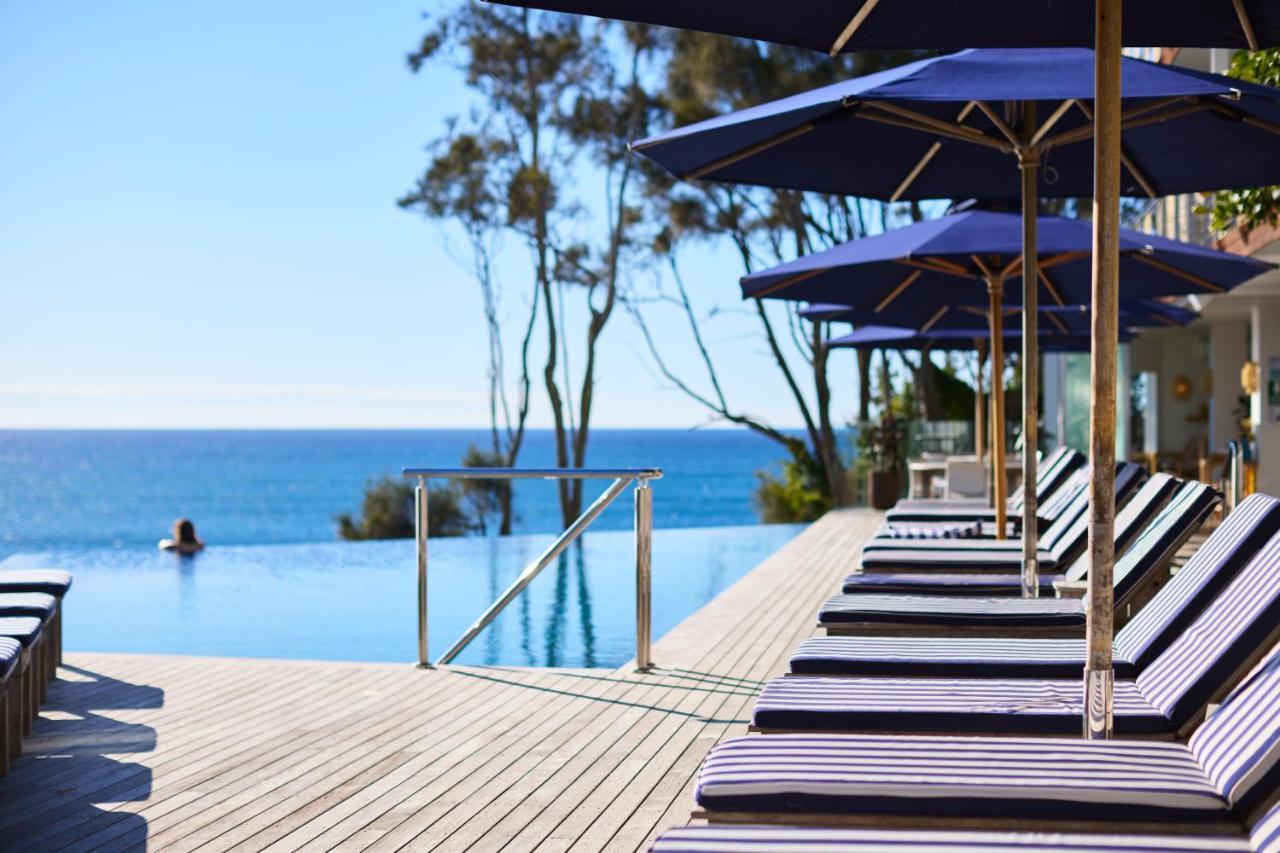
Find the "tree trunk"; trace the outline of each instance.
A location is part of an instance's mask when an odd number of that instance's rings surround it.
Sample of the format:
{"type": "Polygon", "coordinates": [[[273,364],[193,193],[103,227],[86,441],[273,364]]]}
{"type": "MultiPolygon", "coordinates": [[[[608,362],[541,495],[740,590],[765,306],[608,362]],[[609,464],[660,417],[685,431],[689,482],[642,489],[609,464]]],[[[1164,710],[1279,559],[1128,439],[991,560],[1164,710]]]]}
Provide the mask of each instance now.
{"type": "Polygon", "coordinates": [[[872,393],[871,380],[871,371],[872,351],[863,349],[858,349],[857,354],[858,380],[858,423],[866,423],[870,421],[870,406],[872,393]]]}

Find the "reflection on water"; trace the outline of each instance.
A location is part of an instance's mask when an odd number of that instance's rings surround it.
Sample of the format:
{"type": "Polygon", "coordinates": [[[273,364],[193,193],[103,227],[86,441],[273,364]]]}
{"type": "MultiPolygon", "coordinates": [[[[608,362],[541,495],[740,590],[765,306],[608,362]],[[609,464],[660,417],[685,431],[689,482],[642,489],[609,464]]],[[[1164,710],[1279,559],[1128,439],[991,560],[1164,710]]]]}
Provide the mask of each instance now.
{"type": "MultiPolygon", "coordinates": [[[[190,559],[150,549],[82,549],[19,554],[0,562],[4,566],[58,565],[76,572],[76,584],[66,603],[66,644],[72,650],[206,654],[232,656],[395,661],[411,661],[416,649],[416,572],[412,541],[229,547],[212,547],[190,559]]],[[[616,667],[634,655],[634,540],[630,531],[592,531],[558,558],[458,659],[457,663],[584,667],[616,667]]],[[[654,531],[654,637],[659,637],[797,533],[796,526],[757,526],[654,531]]],[[[450,646],[552,540],[550,536],[431,540],[429,645],[433,655],[450,646]]]]}

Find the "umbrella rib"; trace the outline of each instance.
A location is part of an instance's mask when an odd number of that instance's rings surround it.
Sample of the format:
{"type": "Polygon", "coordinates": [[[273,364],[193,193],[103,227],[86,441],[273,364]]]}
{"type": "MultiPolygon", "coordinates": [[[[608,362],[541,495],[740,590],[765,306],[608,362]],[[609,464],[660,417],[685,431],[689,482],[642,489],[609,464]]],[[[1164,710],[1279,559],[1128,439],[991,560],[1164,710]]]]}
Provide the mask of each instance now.
{"type": "Polygon", "coordinates": [[[1121,162],[1142,188],[1149,198],[1154,199],[1157,197],[1157,193],[1150,181],[1143,172],[1138,168],[1126,146],[1122,145],[1120,155],[1121,162]]]}
{"type": "MultiPolygon", "coordinates": [[[[869,108],[874,108],[909,122],[912,129],[929,129],[956,139],[984,145],[1008,152],[1015,150],[1009,144],[993,138],[974,128],[945,121],[887,102],[875,101],[849,101],[847,106],[857,103],[869,108]]],[[[894,124],[898,123],[886,116],[868,115],[863,111],[859,115],[869,119],[894,124]]]]}
{"type": "MultiPolygon", "coordinates": [[[[942,147],[942,141],[935,139],[924,155],[910,171],[889,198],[889,202],[896,202],[918,177],[942,147]]],[[[977,105],[977,101],[969,101],[956,118],[956,124],[961,124],[977,105]]]]}
{"type": "Polygon", "coordinates": [[[1045,136],[1067,112],[1075,102],[1077,103],[1076,99],[1067,99],[1062,102],[1037,130],[1030,140],[1029,146],[1033,148],[1039,145],[1045,136]]]}
{"type": "Polygon", "coordinates": [[[922,335],[926,333],[949,312],[950,306],[943,305],[916,333],[922,335]]]}
{"type": "Polygon", "coordinates": [[[828,271],[828,268],[820,268],[795,275],[766,286],[754,293],[750,294],[751,298],[757,299],[766,297],[786,288],[828,271]]]}
{"type": "Polygon", "coordinates": [[[989,105],[982,101],[975,101],[977,106],[1008,141],[1016,148],[1021,145],[1021,141],[1008,126],[995,112],[989,105]]]}
{"type": "MultiPolygon", "coordinates": [[[[1173,97],[1153,104],[1143,105],[1123,114],[1121,120],[1122,130],[1130,130],[1147,124],[1169,120],[1187,114],[1209,108],[1209,103],[1196,102],[1183,107],[1154,115],[1149,115],[1154,111],[1174,103],[1184,101],[1185,97],[1173,97]]],[[[1067,131],[1045,140],[1041,147],[1047,149],[1085,140],[1093,135],[1092,112],[1082,101],[1076,100],[1076,104],[1089,120],[1090,124],[1067,131]]]]}
{"type": "Polygon", "coordinates": [[[1068,334],[1068,330],[1063,321],[1052,312],[1046,312],[1045,315],[1061,334],[1065,335],[1068,334]]]}
{"type": "Polygon", "coordinates": [[[1223,292],[1227,289],[1195,274],[1153,257],[1145,252],[1135,252],[1128,255],[1132,260],[1142,263],[1194,284],[1211,292],[1223,292]]]}
{"type": "Polygon", "coordinates": [[[814,123],[811,122],[794,127],[685,173],[679,176],[684,180],[696,180],[710,173],[789,141],[812,131],[815,127],[814,123]]]}
{"type": "Polygon", "coordinates": [[[862,5],[846,25],[833,44],[829,52],[831,57],[838,55],[879,2],[879,0],[864,0],[862,5]]]}
{"type": "Polygon", "coordinates": [[[971,277],[970,272],[963,266],[957,263],[949,261],[939,257],[928,257],[918,258],[907,257],[896,260],[897,262],[924,270],[965,277],[971,277]]]}
{"type": "Polygon", "coordinates": [[[1042,270],[1049,268],[1083,258],[1089,257],[1091,253],[1088,251],[1074,251],[1070,252],[1064,252],[1050,256],[1040,261],[1039,266],[1042,270]]]}
{"type": "Polygon", "coordinates": [[[1274,134],[1280,134],[1280,125],[1263,119],[1223,103],[1215,103],[1210,106],[1213,111],[1244,123],[1250,126],[1265,130],[1274,134]]]}
{"type": "Polygon", "coordinates": [[[910,273],[879,303],[875,306],[874,313],[879,313],[890,304],[917,279],[922,275],[923,270],[915,269],[910,273]]]}
{"type": "Polygon", "coordinates": [[[1256,52],[1259,48],[1259,44],[1251,21],[1245,8],[1243,0],[1233,0],[1233,5],[1243,33],[1250,50],[1256,52]]]}
{"type": "Polygon", "coordinates": [[[1037,269],[1038,278],[1052,297],[1059,307],[1065,307],[1066,303],[1060,291],[1050,278],[1043,264],[1040,264],[1037,269]]]}

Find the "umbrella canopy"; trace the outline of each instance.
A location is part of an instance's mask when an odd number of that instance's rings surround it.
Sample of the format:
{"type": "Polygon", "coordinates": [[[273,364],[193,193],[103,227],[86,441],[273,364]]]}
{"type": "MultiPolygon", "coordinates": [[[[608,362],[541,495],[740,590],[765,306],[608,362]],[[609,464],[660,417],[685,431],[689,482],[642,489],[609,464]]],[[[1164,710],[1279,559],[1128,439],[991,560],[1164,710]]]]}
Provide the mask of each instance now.
{"type": "MultiPolygon", "coordinates": [[[[922,334],[908,328],[880,326],[864,326],[849,334],[829,339],[826,344],[831,347],[869,350],[878,349],[905,350],[972,351],[985,347],[989,339],[989,329],[981,328],[935,330],[922,334]]],[[[1090,336],[1084,332],[1064,334],[1045,333],[1041,335],[1040,344],[1042,350],[1062,352],[1088,352],[1090,348],[1090,336]]],[[[1005,343],[1016,343],[1021,336],[1019,330],[1011,329],[1004,333],[1005,343]]],[[[1120,337],[1122,343],[1133,340],[1133,332],[1122,331],[1120,337]]]]}
{"type": "MultiPolygon", "coordinates": [[[[1148,326],[1185,326],[1198,317],[1196,312],[1154,300],[1121,300],[1119,314],[1122,328],[1138,328],[1148,326]]],[[[857,325],[895,323],[899,314],[891,308],[878,315],[872,311],[846,305],[817,303],[803,309],[800,315],[814,322],[847,322],[857,325]]],[[[1071,334],[1088,335],[1092,315],[1085,305],[1041,306],[1040,313],[1049,325],[1041,327],[1041,341],[1049,336],[1071,334]]],[[[973,329],[987,320],[987,311],[975,306],[954,306],[924,333],[973,329]]],[[[983,324],[982,336],[989,336],[989,328],[983,324]]],[[[1006,329],[1006,341],[1014,330],[1006,329]]],[[[1006,309],[1007,315],[1021,309],[1006,309]]],[[[902,315],[915,313],[908,308],[902,315]]]]}
{"type": "MultiPolygon", "coordinates": [[[[503,0],[514,5],[725,34],[832,53],[851,50],[921,48],[951,49],[974,46],[1091,46],[1094,42],[1093,9],[1089,3],[1059,3],[1052,0],[985,0],[981,3],[925,2],[918,0],[795,0],[785,5],[757,0],[503,0]]],[[[1204,2],[1200,0],[1127,0],[1124,4],[1124,45],[1145,46],[1245,47],[1280,44],[1280,4],[1259,0],[1204,2]]]]}
{"type": "MultiPolygon", "coordinates": [[[[1016,200],[1022,195],[1016,156],[1021,148],[1034,147],[1039,156],[1038,196],[1079,197],[1092,195],[1092,109],[1095,57],[1091,49],[976,49],[919,61],[727,114],[633,143],[632,148],[678,176],[894,200],[976,197],[1016,200]],[[1013,105],[1035,103],[1040,120],[1032,134],[1023,139],[1013,105]]],[[[1280,132],[1280,91],[1231,78],[1127,58],[1123,58],[1123,140],[1122,195],[1142,196],[1254,186],[1280,180],[1280,162],[1274,155],[1280,132]]]]}
{"type": "MultiPolygon", "coordinates": [[[[1021,261],[1021,216],[989,211],[965,211],[853,241],[742,278],[741,284],[744,297],[793,299],[847,305],[885,315],[891,308],[894,325],[919,327],[961,305],[988,304],[991,279],[1016,275],[1021,261]]],[[[1121,294],[1129,299],[1226,291],[1273,267],[1264,261],[1129,230],[1121,231],[1121,294]]],[[[1092,237],[1088,221],[1042,216],[1038,219],[1040,301],[1046,305],[1064,307],[1090,304],[1089,256],[1092,237]]],[[[1017,289],[1002,290],[1004,304],[1021,305],[1017,289]]]]}

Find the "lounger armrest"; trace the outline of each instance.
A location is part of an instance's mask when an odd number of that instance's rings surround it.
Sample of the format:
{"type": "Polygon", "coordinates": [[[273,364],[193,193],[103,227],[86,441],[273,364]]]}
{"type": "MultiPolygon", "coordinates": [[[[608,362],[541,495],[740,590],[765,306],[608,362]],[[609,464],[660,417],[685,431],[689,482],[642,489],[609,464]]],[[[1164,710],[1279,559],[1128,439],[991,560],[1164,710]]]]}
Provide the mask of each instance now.
{"type": "Polygon", "coordinates": [[[1053,583],[1056,597],[1061,598],[1084,598],[1088,590],[1088,585],[1087,581],[1072,581],[1060,580],[1053,583]]]}

